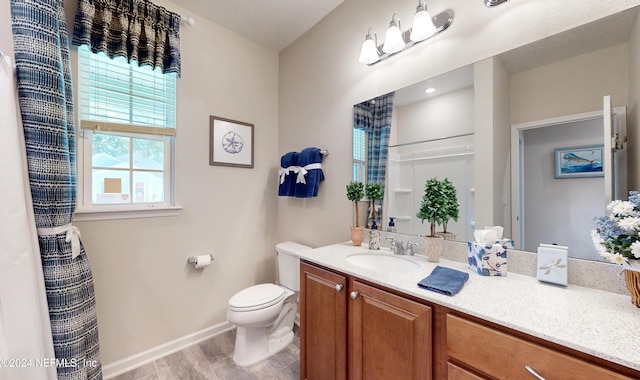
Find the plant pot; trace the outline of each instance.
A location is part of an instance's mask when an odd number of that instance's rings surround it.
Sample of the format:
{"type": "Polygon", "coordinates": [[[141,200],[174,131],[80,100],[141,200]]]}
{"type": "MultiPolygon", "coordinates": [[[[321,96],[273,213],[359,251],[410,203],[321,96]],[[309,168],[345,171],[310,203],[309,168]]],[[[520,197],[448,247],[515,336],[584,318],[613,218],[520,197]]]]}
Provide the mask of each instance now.
{"type": "Polygon", "coordinates": [[[633,270],[626,269],[624,270],[626,285],[629,291],[631,296],[631,303],[640,308],[640,272],[633,270]]]}
{"type": "Polygon", "coordinates": [[[351,226],[351,242],[352,240],[354,246],[361,246],[362,243],[364,239],[364,227],[357,227],[351,226]]]}
{"type": "Polygon", "coordinates": [[[454,241],[456,237],[456,234],[452,232],[436,232],[436,235],[441,236],[446,240],[454,241]]]}
{"type": "Polygon", "coordinates": [[[439,262],[440,258],[443,254],[444,248],[444,238],[441,236],[435,235],[437,236],[425,236],[425,251],[429,262],[439,262]]]}

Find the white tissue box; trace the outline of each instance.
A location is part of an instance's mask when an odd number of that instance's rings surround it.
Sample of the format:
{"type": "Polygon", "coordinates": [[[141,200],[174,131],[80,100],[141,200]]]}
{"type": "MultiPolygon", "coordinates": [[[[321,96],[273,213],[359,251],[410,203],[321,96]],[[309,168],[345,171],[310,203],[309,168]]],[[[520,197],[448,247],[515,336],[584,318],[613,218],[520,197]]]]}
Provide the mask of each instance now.
{"type": "Polygon", "coordinates": [[[469,269],[483,276],[507,276],[507,245],[498,243],[490,244],[482,244],[469,241],[468,244],[468,261],[469,269]]]}
{"type": "Polygon", "coordinates": [[[568,282],[568,247],[562,246],[544,244],[540,244],[537,251],[538,255],[537,266],[537,279],[540,281],[551,283],[564,286],[567,286],[568,282]]]}

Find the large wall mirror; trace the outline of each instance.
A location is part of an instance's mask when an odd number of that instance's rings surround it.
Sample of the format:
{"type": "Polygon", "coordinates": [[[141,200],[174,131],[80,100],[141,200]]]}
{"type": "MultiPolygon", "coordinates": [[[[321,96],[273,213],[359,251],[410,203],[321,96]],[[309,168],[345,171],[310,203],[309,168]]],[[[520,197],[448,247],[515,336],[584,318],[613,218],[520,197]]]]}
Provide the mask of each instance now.
{"type": "MultiPolygon", "coordinates": [[[[591,159],[578,155],[583,147],[604,145],[603,117],[592,116],[603,110],[603,97],[609,95],[616,113],[615,126],[635,130],[623,112],[632,104],[637,104],[637,99],[630,99],[632,59],[640,47],[633,46],[632,31],[638,17],[638,7],[625,11],[490,58],[492,67],[499,67],[507,83],[498,91],[485,93],[485,85],[478,85],[484,77],[485,60],[395,91],[388,140],[388,154],[384,176],[385,196],[382,208],[384,229],[393,216],[397,232],[418,235],[428,233],[428,226],[416,218],[426,180],[433,177],[449,179],[456,186],[460,211],[458,222],[449,222],[448,231],[455,233],[458,241],[472,240],[473,229],[485,227],[476,221],[505,226],[505,238],[513,237],[517,248],[532,251],[541,243],[554,243],[568,246],[571,257],[595,260],[600,259],[592,245],[589,234],[594,216],[605,215],[605,175],[571,178],[554,175],[554,160],[559,150],[575,148],[577,159],[591,159]],[[483,97],[494,97],[500,94],[491,111],[508,115],[500,125],[494,122],[489,131],[482,125],[483,97]],[[487,211],[478,195],[485,188],[491,189],[492,208],[487,211]],[[484,163],[486,156],[498,157],[498,168],[484,163]],[[518,161],[513,159],[513,144],[518,144],[518,161]],[[520,185],[517,195],[512,193],[514,180],[520,185]],[[563,124],[548,121],[565,119],[571,121],[563,124]],[[583,124],[572,122],[582,117],[587,121],[583,124]],[[512,129],[517,131],[518,138],[512,141],[512,129]],[[519,163],[514,171],[510,165],[519,163]]],[[[354,175],[360,175],[359,180],[366,181],[369,136],[354,124],[354,153],[360,146],[360,155],[354,159],[354,175]]],[[[625,195],[626,173],[622,164],[615,173],[619,194],[625,195]]]]}

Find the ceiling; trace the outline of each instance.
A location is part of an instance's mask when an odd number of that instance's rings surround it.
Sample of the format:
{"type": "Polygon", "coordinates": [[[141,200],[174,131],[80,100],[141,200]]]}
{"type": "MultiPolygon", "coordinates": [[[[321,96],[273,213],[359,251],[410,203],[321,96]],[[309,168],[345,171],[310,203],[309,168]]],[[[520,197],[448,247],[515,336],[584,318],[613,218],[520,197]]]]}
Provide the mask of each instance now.
{"type": "Polygon", "coordinates": [[[192,13],[181,16],[189,16],[198,15],[215,23],[223,26],[245,37],[271,49],[280,52],[305,33],[344,1],[342,0],[316,0],[310,1],[294,0],[170,0],[176,4],[192,13]]]}

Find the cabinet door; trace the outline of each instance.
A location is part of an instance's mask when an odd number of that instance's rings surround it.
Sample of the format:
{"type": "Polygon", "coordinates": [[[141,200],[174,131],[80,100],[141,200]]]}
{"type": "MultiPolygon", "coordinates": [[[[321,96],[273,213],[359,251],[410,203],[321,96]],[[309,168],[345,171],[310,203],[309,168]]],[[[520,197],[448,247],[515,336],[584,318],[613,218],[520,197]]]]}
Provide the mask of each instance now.
{"type": "Polygon", "coordinates": [[[431,308],[354,280],[350,285],[349,316],[349,378],[353,380],[400,379],[406,380],[431,379],[432,365],[431,308]]]}
{"type": "Polygon", "coordinates": [[[301,379],[316,380],[324,380],[331,379],[346,380],[346,359],[347,337],[346,333],[347,305],[347,289],[346,277],[312,266],[302,263],[300,272],[301,280],[300,300],[301,338],[300,355],[301,379]]]}

